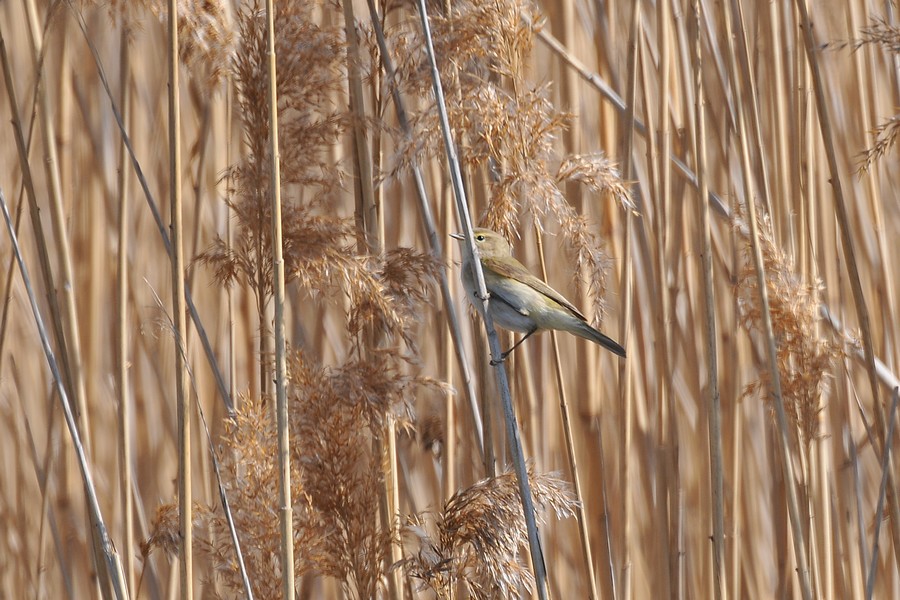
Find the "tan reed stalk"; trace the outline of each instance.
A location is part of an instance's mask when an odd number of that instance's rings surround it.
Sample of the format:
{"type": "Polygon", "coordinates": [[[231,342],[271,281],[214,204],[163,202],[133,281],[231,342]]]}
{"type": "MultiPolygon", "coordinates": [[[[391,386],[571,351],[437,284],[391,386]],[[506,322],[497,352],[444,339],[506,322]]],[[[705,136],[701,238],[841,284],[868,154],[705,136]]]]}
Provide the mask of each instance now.
{"type": "MultiPolygon", "coordinates": [[[[457,412],[455,408],[454,396],[449,389],[443,393],[444,401],[443,425],[442,464],[442,489],[441,500],[445,502],[454,494],[458,487],[457,465],[459,461],[457,446],[457,412]]],[[[453,336],[447,331],[442,329],[441,336],[443,341],[442,347],[442,372],[445,380],[452,389],[454,379],[453,365],[454,345],[453,336]]],[[[452,215],[450,202],[444,202],[441,218],[441,236],[445,239],[449,238],[452,215]]],[[[448,251],[443,257],[444,264],[449,264],[451,255],[448,251]]],[[[443,268],[440,273],[445,274],[443,268]]]]}
{"type": "MultiPolygon", "coordinates": [[[[841,242],[862,337],[864,355],[871,389],[873,410],[875,414],[880,446],[884,446],[887,427],[879,397],[873,341],[868,311],[862,286],[856,256],[855,245],[850,228],[850,221],[843,190],[843,184],[835,150],[835,140],[825,88],[825,83],[818,60],[818,52],[811,28],[810,20],[805,0],[797,0],[807,59],[810,67],[822,138],[831,176],[830,180],[834,194],[836,217],[840,226],[841,242]]],[[[897,488],[892,463],[888,469],[888,506],[891,517],[891,532],[894,549],[900,548],[900,503],[897,499],[897,488]]],[[[900,570],[900,552],[894,551],[895,564],[900,570]]]]}
{"type": "MultiPolygon", "coordinates": [[[[750,124],[753,143],[756,149],[757,158],[755,168],[757,175],[757,190],[761,197],[764,208],[768,214],[773,214],[768,171],[764,158],[767,154],[762,139],[761,127],[757,97],[757,87],[750,64],[750,59],[741,0],[730,0],[732,5],[730,11],[734,18],[734,26],[735,39],[729,38],[729,48],[736,39],[740,42],[734,50],[740,71],[732,71],[732,77],[742,77],[746,92],[743,97],[747,102],[747,110],[750,124]]],[[[750,177],[750,172],[746,172],[745,176],[750,177]]]]}
{"type": "MultiPolygon", "coordinates": [[[[594,600],[599,598],[597,588],[588,528],[587,511],[585,505],[572,430],[569,407],[567,399],[556,331],[551,331],[551,341],[553,353],[556,382],[568,461],[572,476],[572,480],[575,496],[577,500],[576,515],[579,528],[579,539],[584,567],[584,572],[587,579],[590,599],[594,600]]],[[[547,282],[547,271],[542,238],[538,225],[535,223],[535,236],[541,269],[541,278],[547,282]]]]}
{"type": "Polygon", "coordinates": [[[700,253],[704,300],[707,371],[707,413],[713,519],[712,561],[714,597],[718,600],[726,599],[724,500],[724,461],[723,457],[719,387],[717,331],[713,277],[712,252],[707,182],[707,164],[705,114],[705,101],[702,75],[703,61],[702,43],[700,35],[700,0],[691,0],[692,19],[690,29],[693,35],[692,54],[695,113],[694,152],[699,191],[701,242],[700,253]]]}
{"type": "Polygon", "coordinates": [[[278,466],[280,551],[282,592],[283,600],[294,600],[295,594],[294,554],[293,541],[293,513],[291,493],[291,471],[288,409],[286,385],[287,374],[284,307],[285,297],[285,268],[283,255],[280,156],[278,120],[278,99],[275,42],[275,11],[274,0],[266,0],[266,31],[267,39],[270,178],[269,183],[272,207],[273,302],[274,306],[276,421],[278,444],[278,466]]]}
{"type": "MultiPolygon", "coordinates": [[[[70,249],[66,227],[67,219],[64,211],[56,145],[56,136],[46,83],[39,83],[37,92],[44,157],[43,161],[47,180],[53,235],[56,241],[57,260],[59,264],[61,281],[58,286],[61,292],[63,300],[61,307],[64,312],[63,324],[66,344],[59,347],[65,351],[70,378],[69,382],[74,404],[86,446],[90,452],[91,442],[86,401],[78,318],[75,300],[75,290],[70,249]]],[[[38,24],[37,10],[33,0],[24,0],[32,61],[37,73],[41,72],[41,58],[44,46],[41,30],[38,24]]]]}
{"type": "MultiPolygon", "coordinates": [[[[731,591],[730,598],[740,598],[743,575],[743,542],[745,538],[743,531],[744,517],[742,498],[744,469],[742,469],[743,450],[743,428],[744,420],[742,419],[743,403],[739,401],[732,409],[732,460],[731,471],[733,475],[733,493],[731,505],[732,524],[730,529],[731,546],[732,552],[730,569],[731,591]]],[[[730,398],[737,398],[738,394],[731,394],[730,398]]]]}
{"type": "Polygon", "coordinates": [[[769,306],[765,269],[759,239],[757,210],[754,191],[751,186],[749,175],[751,171],[748,134],[744,114],[740,107],[744,106],[744,91],[739,77],[732,34],[732,16],[729,3],[723,3],[729,66],[732,75],[731,82],[736,105],[740,108],[736,111],[741,165],[744,175],[744,200],[747,206],[747,221],[749,225],[754,265],[756,273],[764,337],[766,341],[769,364],[771,393],[774,399],[782,465],[797,569],[802,597],[806,600],[811,600],[812,594],[809,577],[809,565],[804,541],[803,526],[800,520],[799,503],[793,464],[793,459],[778,369],[776,345],[769,306]]]}
{"type": "MultiPolygon", "coordinates": [[[[227,286],[226,291],[227,336],[228,363],[227,367],[229,396],[236,402],[237,398],[237,382],[236,331],[236,321],[234,299],[234,286],[227,286]]],[[[224,85],[225,91],[224,127],[225,153],[225,165],[235,164],[232,157],[232,126],[234,117],[233,110],[233,89],[231,76],[228,76],[224,85]]],[[[233,171],[229,168],[226,173],[225,186],[225,200],[224,204],[225,216],[225,237],[227,249],[230,251],[234,248],[233,215],[231,204],[231,194],[233,187],[233,171]]]]}
{"type": "MultiPolygon", "coordinates": [[[[787,87],[785,83],[785,57],[783,53],[782,28],[780,13],[783,7],[772,1],[768,11],[773,73],[772,77],[774,92],[768,95],[771,105],[766,111],[773,123],[776,168],[773,169],[773,197],[771,202],[774,225],[779,228],[779,240],[784,244],[786,237],[785,230],[795,240],[794,228],[790,227],[791,213],[795,204],[790,200],[800,198],[791,194],[791,178],[788,174],[797,172],[789,169],[789,149],[791,142],[788,132],[788,121],[789,115],[787,87]]],[[[798,243],[793,243],[790,248],[793,256],[797,250],[798,243]]],[[[759,157],[765,166],[765,154],[759,157]]],[[[746,34],[744,43],[746,48],[746,34]]]]}
{"type": "MultiPolygon", "coordinates": [[[[631,598],[633,572],[630,541],[632,530],[633,503],[630,498],[632,465],[629,459],[632,449],[634,402],[634,376],[630,361],[619,361],[618,374],[620,395],[619,402],[623,412],[619,464],[619,487],[621,496],[620,509],[622,515],[621,542],[619,549],[623,573],[616,573],[611,567],[612,597],[616,599],[616,590],[621,589],[621,598],[631,598]],[[618,586],[615,580],[621,576],[618,586]]],[[[622,119],[622,140],[620,153],[623,177],[634,181],[634,146],[638,43],[641,19],[640,2],[633,2],[629,21],[626,95],[628,107],[622,119]]],[[[631,348],[634,326],[633,320],[634,308],[632,241],[633,216],[626,212],[622,236],[622,297],[619,329],[624,347],[631,348]]]]}
{"type": "MultiPolygon", "coordinates": [[[[654,252],[649,257],[648,268],[652,273],[647,282],[651,287],[650,300],[653,308],[652,333],[655,339],[654,348],[654,361],[659,373],[655,386],[656,417],[653,423],[655,427],[654,452],[657,461],[665,464],[668,458],[663,443],[666,438],[666,429],[662,423],[668,406],[665,397],[667,385],[667,333],[665,329],[665,311],[662,305],[665,301],[665,277],[661,272],[665,267],[661,225],[662,196],[660,191],[659,154],[659,130],[655,130],[652,108],[659,105],[656,96],[652,96],[650,79],[651,57],[647,47],[649,34],[645,21],[642,25],[639,62],[641,74],[641,85],[647,130],[656,133],[646,135],[646,156],[650,196],[658,203],[648,202],[646,212],[653,210],[652,232],[654,236],[654,252]]],[[[668,469],[660,468],[651,473],[656,491],[656,497],[649,501],[653,511],[652,524],[657,536],[652,555],[653,567],[659,575],[654,583],[658,585],[654,592],[666,597],[673,597],[673,589],[669,518],[668,469]]],[[[668,90],[659,90],[656,95],[664,95],[668,90]]],[[[646,230],[648,226],[645,220],[641,222],[646,230]]],[[[647,393],[647,404],[652,401],[647,393]]]]}
{"type": "Polygon", "coordinates": [[[671,380],[673,375],[670,352],[674,345],[670,335],[672,322],[668,282],[668,250],[673,222],[671,215],[672,187],[669,157],[672,151],[670,123],[671,49],[672,44],[670,2],[660,1],[657,5],[657,46],[658,58],[657,71],[658,81],[657,124],[658,148],[654,157],[657,162],[657,204],[654,217],[655,233],[657,292],[659,302],[656,321],[657,357],[660,372],[657,402],[657,442],[663,467],[657,470],[660,498],[660,507],[666,510],[665,520],[667,529],[666,549],[668,553],[670,593],[679,598],[683,598],[683,549],[679,545],[681,523],[677,516],[680,512],[679,475],[676,450],[676,422],[672,410],[671,380]],[[674,536],[675,548],[671,547],[674,536]]]}
{"type": "MultiPolygon", "coordinates": [[[[130,434],[131,412],[131,398],[128,371],[129,359],[128,304],[128,254],[130,235],[128,224],[129,208],[127,153],[123,139],[119,146],[117,187],[118,199],[117,295],[117,334],[116,339],[118,416],[119,487],[124,546],[124,569],[128,591],[135,593],[134,551],[136,547],[134,537],[131,470],[133,441],[130,434]]],[[[130,37],[131,27],[125,15],[120,15],[120,103],[123,121],[129,122],[131,111],[130,78],[131,74],[130,37]]]]}
{"type": "Polygon", "coordinates": [[[170,201],[172,240],[171,264],[173,295],[172,323],[175,340],[175,376],[178,452],[178,476],[179,530],[181,538],[179,542],[179,567],[180,599],[189,600],[193,597],[193,551],[191,457],[191,415],[185,357],[180,349],[185,347],[183,342],[186,338],[183,230],[182,213],[180,126],[178,13],[177,0],[168,0],[168,73],[169,77],[168,100],[169,170],[170,201]]]}

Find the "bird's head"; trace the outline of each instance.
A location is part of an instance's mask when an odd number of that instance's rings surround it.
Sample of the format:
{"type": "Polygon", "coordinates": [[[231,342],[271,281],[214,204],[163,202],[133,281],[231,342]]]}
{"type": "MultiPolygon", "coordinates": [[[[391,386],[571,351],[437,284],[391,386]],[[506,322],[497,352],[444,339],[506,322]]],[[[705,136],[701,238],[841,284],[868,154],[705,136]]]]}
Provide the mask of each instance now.
{"type": "MultiPolygon", "coordinates": [[[[501,235],[491,230],[484,228],[477,228],[473,230],[473,237],[477,250],[482,257],[486,257],[511,256],[511,247],[508,241],[501,235]]],[[[451,234],[452,237],[460,241],[464,241],[466,237],[462,234],[451,234]]]]}

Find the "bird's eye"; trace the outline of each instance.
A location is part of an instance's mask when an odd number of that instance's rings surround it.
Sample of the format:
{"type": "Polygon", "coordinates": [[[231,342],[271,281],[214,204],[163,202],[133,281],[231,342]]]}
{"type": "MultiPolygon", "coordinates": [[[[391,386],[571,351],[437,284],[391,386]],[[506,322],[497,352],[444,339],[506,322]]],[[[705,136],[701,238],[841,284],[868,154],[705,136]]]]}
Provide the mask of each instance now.
{"type": "Polygon", "coordinates": [[[484,235],[480,235],[480,234],[476,236],[476,240],[479,241],[484,241],[485,237],[484,235]]]}

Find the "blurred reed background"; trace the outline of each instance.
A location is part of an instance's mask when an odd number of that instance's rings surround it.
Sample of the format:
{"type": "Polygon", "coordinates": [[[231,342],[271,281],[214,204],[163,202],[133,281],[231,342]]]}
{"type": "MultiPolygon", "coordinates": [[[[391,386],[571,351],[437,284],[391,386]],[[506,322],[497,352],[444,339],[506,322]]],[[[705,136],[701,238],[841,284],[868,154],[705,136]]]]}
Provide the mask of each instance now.
{"type": "MultiPolygon", "coordinates": [[[[534,336],[507,361],[526,457],[531,460],[551,595],[555,598],[898,597],[900,587],[897,487],[883,448],[897,447],[891,408],[897,368],[895,270],[900,165],[894,143],[900,130],[900,32],[891,1],[840,0],[810,3],[811,40],[804,39],[802,1],[764,1],[429,2],[435,47],[474,219],[511,237],[518,258],[568,297],[629,351],[625,362],[573,336],[534,336]],[[712,409],[708,317],[714,316],[721,412],[712,409]],[[758,215],[760,270],[752,258],[751,197],[758,215]],[[785,402],[786,436],[777,427],[776,384],[785,402]],[[712,252],[703,253],[706,201],[712,252]],[[713,543],[716,518],[723,524],[723,546],[713,543]],[[784,477],[783,451],[788,451],[793,479],[784,477]],[[721,423],[721,456],[710,445],[721,423]],[[764,272],[769,310],[759,300],[764,272]],[[581,478],[577,498],[570,454],[581,478]]],[[[480,322],[468,311],[458,285],[459,250],[446,235],[458,230],[415,2],[280,2],[276,14],[287,304],[295,570],[300,598],[486,598],[528,595],[530,566],[496,391],[480,322]],[[470,386],[455,350],[439,285],[445,275],[459,320],[470,386]],[[417,168],[444,255],[433,260],[413,175],[417,168]],[[381,28],[411,129],[399,122],[378,40],[381,28]],[[347,19],[355,21],[356,42],[347,43],[347,19]]],[[[0,4],[4,70],[0,182],[78,418],[100,504],[133,598],[179,598],[176,481],[178,466],[171,262],[147,202],[155,202],[170,233],[166,7],[151,0],[109,3],[11,0],[0,4]],[[148,187],[141,189],[110,104],[120,113],[148,187]],[[27,159],[14,143],[19,122],[27,159]]],[[[272,371],[272,284],[264,5],[207,0],[180,3],[182,183],[186,280],[214,357],[214,370],[192,320],[185,341],[193,412],[194,592],[198,597],[239,597],[243,594],[199,409],[205,415],[256,598],[280,594],[277,466],[272,371]]],[[[107,576],[96,574],[82,481],[9,240],[4,229],[0,361],[0,598],[82,598],[100,595],[107,576]]]]}

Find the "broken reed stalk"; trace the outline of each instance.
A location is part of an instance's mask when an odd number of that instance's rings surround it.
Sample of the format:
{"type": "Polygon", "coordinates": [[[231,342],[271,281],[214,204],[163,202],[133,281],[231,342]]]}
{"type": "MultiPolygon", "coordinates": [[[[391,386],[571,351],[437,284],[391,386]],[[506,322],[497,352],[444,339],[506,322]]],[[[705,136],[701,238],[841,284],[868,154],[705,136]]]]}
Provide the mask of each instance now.
{"type": "MultiPolygon", "coordinates": [[[[796,0],[800,17],[806,54],[812,77],[820,128],[830,172],[830,180],[834,194],[836,217],[840,228],[842,249],[844,254],[861,334],[865,360],[872,396],[872,409],[875,414],[879,440],[881,447],[877,450],[884,451],[887,426],[879,396],[873,341],[868,310],[863,292],[851,229],[835,147],[835,142],[825,88],[825,84],[818,58],[818,47],[815,42],[805,0],[796,0]]],[[[900,569],[900,522],[900,503],[898,503],[896,479],[893,472],[893,459],[888,455],[890,459],[887,502],[891,516],[891,534],[894,547],[895,566],[900,569]]]]}
{"type": "Polygon", "coordinates": [[[118,600],[127,600],[128,594],[119,557],[112,544],[101,511],[87,457],[61,375],[38,307],[37,302],[15,232],[3,191],[0,188],[0,205],[5,221],[13,250],[28,297],[46,359],[52,374],[56,393],[61,404],[72,441],[83,484],[92,530],[91,539],[96,539],[102,553],[103,565],[97,565],[99,573],[104,579],[100,582],[104,590],[110,590],[118,600]]]}
{"type": "Polygon", "coordinates": [[[192,599],[193,572],[192,543],[193,539],[192,522],[191,439],[191,417],[185,357],[178,349],[184,346],[184,340],[186,336],[184,266],[181,178],[181,172],[178,31],[177,0],[168,0],[168,71],[169,76],[168,99],[169,174],[172,244],[170,256],[173,292],[173,306],[172,315],[175,344],[175,379],[178,449],[178,475],[177,480],[179,511],[179,567],[180,597],[184,600],[192,599]]]}
{"type": "MultiPolygon", "coordinates": [[[[119,492],[122,515],[124,547],[124,569],[128,590],[134,594],[135,584],[134,553],[130,550],[135,547],[133,520],[131,464],[132,460],[132,440],[130,435],[131,407],[128,372],[129,357],[128,312],[128,253],[130,234],[128,223],[129,206],[127,152],[123,140],[119,145],[117,189],[118,199],[118,219],[117,276],[116,290],[117,308],[116,364],[118,407],[119,492]]],[[[121,14],[120,19],[120,102],[125,122],[130,119],[130,77],[131,71],[130,48],[130,26],[127,15],[121,14]]]]}
{"type": "MultiPolygon", "coordinates": [[[[774,398],[776,421],[784,481],[787,497],[794,551],[802,597],[806,600],[812,600],[812,591],[810,585],[808,556],[799,509],[797,483],[794,472],[790,438],[782,391],[775,338],[770,310],[765,269],[759,237],[756,201],[749,177],[743,177],[743,186],[754,266],[759,296],[761,318],[769,365],[771,394],[774,398]]],[[[745,174],[751,173],[747,127],[743,110],[743,89],[739,78],[733,76],[731,80],[733,93],[737,107],[736,114],[741,165],[745,174]]],[[[732,74],[738,74],[732,29],[732,19],[729,2],[723,3],[729,64],[732,74]]]]}
{"type": "MultiPolygon", "coordinates": [[[[285,298],[285,268],[283,255],[281,190],[280,181],[280,157],[278,127],[278,103],[274,21],[275,17],[274,0],[266,0],[266,21],[268,72],[270,188],[272,211],[273,293],[274,314],[276,418],[278,453],[279,512],[282,592],[284,600],[293,600],[295,596],[293,533],[293,517],[291,491],[290,444],[286,383],[287,376],[284,308],[285,298]]],[[[264,313],[260,305],[260,317],[264,313]]]]}
{"type": "Polygon", "coordinates": [[[700,34],[700,0],[692,0],[691,11],[692,56],[695,110],[695,133],[694,142],[695,164],[698,182],[698,197],[700,208],[701,248],[700,252],[704,302],[707,363],[707,411],[711,482],[711,500],[713,511],[713,535],[712,555],[714,594],[715,600],[721,600],[726,597],[726,584],[724,568],[724,466],[722,441],[720,395],[718,382],[717,337],[713,275],[710,212],[707,197],[705,112],[704,107],[705,102],[702,75],[702,42],[700,34]]]}
{"type": "MultiPolygon", "coordinates": [[[[486,288],[483,272],[479,260],[472,260],[472,268],[479,295],[483,303],[482,313],[491,355],[495,364],[494,372],[504,412],[507,440],[517,477],[517,482],[528,538],[537,595],[540,600],[546,600],[548,596],[546,568],[540,544],[531,489],[505,367],[499,359],[502,352],[499,340],[489,308],[489,295],[486,288]]],[[[435,55],[425,0],[418,0],[418,9],[425,41],[435,99],[449,167],[451,182],[459,218],[465,239],[462,252],[476,256],[471,220],[462,179],[461,169],[452,135],[435,55]]]]}
{"type": "MultiPolygon", "coordinates": [[[[576,456],[569,409],[562,371],[561,361],[556,331],[551,331],[551,340],[553,351],[555,375],[558,393],[568,461],[572,474],[574,492],[577,500],[576,513],[579,529],[579,536],[586,577],[588,581],[591,600],[599,599],[590,542],[584,498],[582,492],[581,483],[576,456]]],[[[547,282],[547,273],[543,243],[540,230],[536,222],[535,227],[535,235],[543,280],[547,282]]]]}

